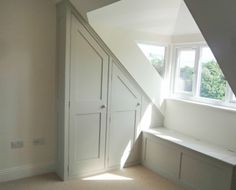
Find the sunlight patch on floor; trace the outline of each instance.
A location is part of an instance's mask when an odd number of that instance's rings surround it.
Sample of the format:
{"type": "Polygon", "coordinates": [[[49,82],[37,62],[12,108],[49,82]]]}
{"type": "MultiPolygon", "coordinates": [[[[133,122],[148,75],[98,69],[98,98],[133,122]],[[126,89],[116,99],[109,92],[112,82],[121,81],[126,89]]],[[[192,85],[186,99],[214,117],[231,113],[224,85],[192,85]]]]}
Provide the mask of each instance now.
{"type": "Polygon", "coordinates": [[[127,160],[128,160],[128,156],[129,157],[132,146],[132,144],[131,140],[130,140],[127,145],[124,151],[120,161],[120,169],[124,168],[125,165],[127,160]]]}
{"type": "Polygon", "coordinates": [[[112,180],[127,180],[125,181],[130,180],[134,180],[131,178],[127,177],[113,174],[109,173],[106,173],[102,174],[94,176],[83,178],[82,180],[88,181],[91,180],[97,181],[101,181],[105,180],[103,181],[112,180]]]}

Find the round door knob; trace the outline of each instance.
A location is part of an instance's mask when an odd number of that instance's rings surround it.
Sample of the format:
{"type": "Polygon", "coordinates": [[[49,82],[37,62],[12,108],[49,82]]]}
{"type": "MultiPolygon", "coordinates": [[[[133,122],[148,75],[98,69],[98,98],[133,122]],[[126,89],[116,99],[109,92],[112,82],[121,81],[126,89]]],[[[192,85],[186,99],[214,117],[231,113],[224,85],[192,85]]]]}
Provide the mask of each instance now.
{"type": "Polygon", "coordinates": [[[101,106],[102,109],[106,108],[106,105],[105,104],[101,106]]]}
{"type": "Polygon", "coordinates": [[[138,101],[137,106],[137,107],[141,105],[138,101]]]}

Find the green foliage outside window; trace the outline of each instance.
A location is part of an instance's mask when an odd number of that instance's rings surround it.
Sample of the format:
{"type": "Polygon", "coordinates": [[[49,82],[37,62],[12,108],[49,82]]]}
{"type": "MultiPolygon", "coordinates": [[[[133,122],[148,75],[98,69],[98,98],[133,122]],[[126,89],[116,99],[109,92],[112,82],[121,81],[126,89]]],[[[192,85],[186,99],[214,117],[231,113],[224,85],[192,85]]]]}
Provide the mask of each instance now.
{"type": "Polygon", "coordinates": [[[190,66],[186,66],[180,69],[180,77],[183,81],[184,79],[184,91],[190,92],[192,91],[193,77],[193,68],[189,67],[190,66]]]}
{"type": "MultiPolygon", "coordinates": [[[[201,80],[200,89],[200,96],[203,97],[214,99],[223,100],[225,96],[226,85],[226,81],[222,72],[218,64],[214,61],[208,61],[210,62],[203,63],[202,66],[201,80]]],[[[183,81],[184,79],[184,91],[192,91],[193,75],[193,68],[186,66],[180,69],[180,76],[183,81]]]]}
{"type": "Polygon", "coordinates": [[[153,65],[156,70],[157,70],[161,77],[162,76],[163,78],[165,70],[165,66],[164,59],[159,59],[161,58],[157,55],[150,53],[149,55],[151,64],[153,65]]]}
{"type": "Polygon", "coordinates": [[[211,62],[203,63],[202,66],[201,83],[200,92],[200,96],[203,97],[215,99],[223,100],[225,96],[226,82],[226,81],[224,78],[224,76],[218,64],[214,61],[209,61],[211,62]]]}

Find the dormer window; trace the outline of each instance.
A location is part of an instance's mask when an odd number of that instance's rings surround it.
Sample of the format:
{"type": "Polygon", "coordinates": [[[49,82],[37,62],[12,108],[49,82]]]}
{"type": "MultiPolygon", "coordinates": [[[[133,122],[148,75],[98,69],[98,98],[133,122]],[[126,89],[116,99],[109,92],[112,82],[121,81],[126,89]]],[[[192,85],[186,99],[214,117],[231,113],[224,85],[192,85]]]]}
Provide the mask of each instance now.
{"type": "Polygon", "coordinates": [[[172,94],[176,97],[199,101],[213,104],[228,105],[233,105],[236,101],[235,97],[226,80],[210,48],[206,45],[193,44],[195,45],[183,45],[175,46],[174,49],[175,53],[174,66],[172,89],[172,94]]]}

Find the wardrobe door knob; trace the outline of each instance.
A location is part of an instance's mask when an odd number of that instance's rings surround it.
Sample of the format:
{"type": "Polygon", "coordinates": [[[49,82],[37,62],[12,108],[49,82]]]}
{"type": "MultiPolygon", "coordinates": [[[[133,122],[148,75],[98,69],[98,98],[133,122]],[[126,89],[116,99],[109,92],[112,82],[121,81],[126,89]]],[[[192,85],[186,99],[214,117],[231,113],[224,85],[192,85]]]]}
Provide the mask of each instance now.
{"type": "Polygon", "coordinates": [[[106,108],[106,104],[105,104],[101,106],[102,109],[106,108]]]}
{"type": "Polygon", "coordinates": [[[137,107],[141,105],[138,101],[137,106],[137,107]]]}

